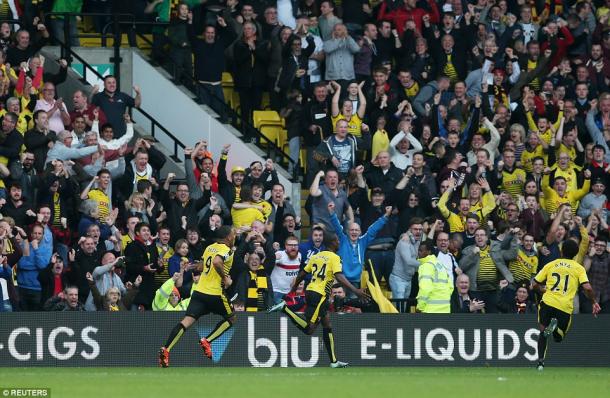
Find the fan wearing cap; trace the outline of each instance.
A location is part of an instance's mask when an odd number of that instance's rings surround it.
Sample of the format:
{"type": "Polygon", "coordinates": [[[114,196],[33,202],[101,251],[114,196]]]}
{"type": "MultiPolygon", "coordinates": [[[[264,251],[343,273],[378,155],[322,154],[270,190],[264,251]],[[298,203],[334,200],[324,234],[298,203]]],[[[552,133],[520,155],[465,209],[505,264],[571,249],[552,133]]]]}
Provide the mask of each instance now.
{"type": "Polygon", "coordinates": [[[230,144],[225,144],[222,149],[220,160],[218,164],[218,182],[219,192],[225,200],[228,208],[232,208],[233,204],[241,202],[241,191],[245,176],[245,169],[240,166],[234,166],[231,170],[231,180],[228,179],[226,171],[228,156],[230,148],[230,144]]]}

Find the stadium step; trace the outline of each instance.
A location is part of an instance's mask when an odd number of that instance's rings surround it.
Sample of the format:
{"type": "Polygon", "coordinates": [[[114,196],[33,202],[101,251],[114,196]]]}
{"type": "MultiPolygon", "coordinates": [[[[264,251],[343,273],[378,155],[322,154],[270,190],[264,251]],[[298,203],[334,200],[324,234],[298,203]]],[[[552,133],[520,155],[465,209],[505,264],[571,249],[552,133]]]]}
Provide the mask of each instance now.
{"type": "MultiPolygon", "coordinates": [[[[80,38],[80,43],[82,47],[102,47],[102,40],[101,35],[92,34],[96,36],[90,37],[80,38]]],[[[151,45],[143,38],[138,35],[136,38],[137,45],[139,49],[145,52],[151,49],[151,45]]],[[[121,38],[121,47],[125,48],[129,47],[129,43],[127,34],[123,34],[121,38]]],[[[106,43],[107,47],[112,47],[114,44],[114,37],[108,37],[106,43]]],[[[152,35],[148,34],[145,34],[144,37],[152,42],[152,35]]]]}

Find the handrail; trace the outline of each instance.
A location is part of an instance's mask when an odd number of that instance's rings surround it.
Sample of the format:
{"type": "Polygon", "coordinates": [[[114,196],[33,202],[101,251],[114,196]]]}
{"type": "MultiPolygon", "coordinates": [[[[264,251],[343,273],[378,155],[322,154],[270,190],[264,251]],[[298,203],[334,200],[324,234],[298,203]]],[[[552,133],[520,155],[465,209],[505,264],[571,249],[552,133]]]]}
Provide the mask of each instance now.
{"type": "MultiPolygon", "coordinates": [[[[167,59],[173,70],[172,74],[174,81],[178,81],[184,78],[188,85],[186,88],[191,89],[198,87],[201,89],[207,90],[209,95],[213,97],[221,109],[221,113],[228,116],[232,122],[233,127],[241,131],[245,136],[244,140],[251,139],[258,147],[266,152],[267,157],[275,160],[278,156],[284,161],[293,166],[293,181],[298,178],[299,170],[292,159],[283,149],[278,147],[275,142],[271,141],[248,121],[244,119],[224,101],[198,82],[194,77],[189,75],[182,69],[178,75],[178,68],[173,60],[167,59]]],[[[69,32],[70,18],[65,17],[86,16],[107,16],[112,17],[112,21],[104,27],[104,30],[101,35],[103,44],[106,44],[107,28],[110,24],[114,24],[114,57],[110,60],[114,62],[115,74],[117,78],[117,83],[120,84],[120,69],[121,65],[120,50],[120,37],[121,33],[118,26],[127,24],[151,26],[168,26],[167,22],[152,22],[136,21],[134,14],[90,13],[66,13],[53,12],[45,14],[45,16],[63,16],[65,21],[64,25],[65,37],[69,37],[69,32]],[[130,21],[120,20],[121,17],[130,17],[130,21]]],[[[67,39],[67,44],[62,45],[62,52],[65,47],[70,54],[74,54],[67,39]]],[[[149,40],[142,35],[136,32],[136,36],[143,38],[147,43],[153,44],[149,40]]],[[[175,142],[175,155],[177,155],[177,146],[175,142]]],[[[167,130],[163,130],[170,135],[172,135],[167,130]]],[[[180,145],[184,148],[184,146],[180,141],[180,145]]]]}
{"type": "MultiPolygon", "coordinates": [[[[207,91],[208,95],[213,97],[217,100],[215,102],[222,107],[222,113],[229,115],[233,121],[232,126],[239,130],[242,128],[246,138],[254,135],[255,137],[251,142],[255,144],[263,141],[266,143],[257,145],[258,148],[264,150],[268,158],[275,159],[278,154],[282,160],[286,159],[290,165],[291,162],[293,171],[292,180],[298,180],[299,170],[295,163],[292,159],[283,149],[278,147],[275,142],[269,139],[258,129],[254,127],[250,121],[245,119],[225,102],[220,98],[206,86],[201,86],[207,91]]],[[[176,63],[171,59],[166,59],[173,67],[173,71],[174,81],[179,81],[179,78],[184,78],[191,84],[193,88],[200,85],[198,81],[192,76],[188,75],[184,70],[180,70],[180,76],[177,76],[177,70],[176,63]]],[[[190,90],[192,87],[185,87],[190,90]]]]}
{"type": "MultiPolygon", "coordinates": [[[[256,144],[258,148],[264,150],[268,158],[274,159],[278,156],[289,163],[293,163],[293,171],[292,180],[298,180],[299,170],[294,163],[295,163],[287,153],[277,146],[275,142],[271,140],[263,134],[248,121],[247,121],[214,93],[209,90],[192,76],[188,75],[184,70],[181,70],[179,76],[177,67],[174,61],[168,58],[167,62],[171,64],[172,68],[172,75],[175,82],[183,78],[192,86],[187,88],[198,87],[207,91],[208,95],[214,97],[215,103],[221,106],[221,112],[228,116],[234,122],[230,123],[237,129],[243,132],[246,138],[253,137],[252,142],[256,144]],[[265,144],[260,144],[262,140],[265,144]]],[[[139,37],[144,38],[141,34],[136,33],[139,37]]]]}
{"type": "MultiPolygon", "coordinates": [[[[184,149],[186,146],[174,135],[165,127],[152,116],[141,108],[139,107],[131,108],[136,110],[151,122],[151,135],[155,138],[155,128],[157,128],[164,132],[174,143],[173,154],[169,156],[176,162],[181,163],[182,162],[178,155],[178,147],[184,149]]],[[[88,84],[85,78],[87,69],[91,70],[98,78],[102,79],[104,78],[99,72],[92,68],[90,64],[72,50],[69,46],[57,39],[56,39],[60,46],[67,51],[69,56],[78,59],[83,65],[83,79],[85,84],[88,84]]]]}
{"type": "Polygon", "coordinates": [[[158,127],[160,129],[173,140],[174,146],[174,154],[169,156],[178,163],[182,162],[178,156],[178,147],[184,148],[187,147],[166,128],[160,123],[156,119],[141,108],[133,108],[147,118],[151,123],[151,135],[155,138],[155,127],[158,127]]]}

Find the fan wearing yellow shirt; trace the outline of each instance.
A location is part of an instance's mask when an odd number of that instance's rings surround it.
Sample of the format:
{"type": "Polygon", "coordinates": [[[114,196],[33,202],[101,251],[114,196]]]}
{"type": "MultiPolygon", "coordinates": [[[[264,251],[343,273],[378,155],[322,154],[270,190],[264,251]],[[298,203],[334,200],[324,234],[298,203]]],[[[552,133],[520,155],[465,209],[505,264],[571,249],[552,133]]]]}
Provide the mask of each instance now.
{"type": "Polygon", "coordinates": [[[271,213],[272,208],[269,202],[265,201],[262,197],[264,188],[262,183],[254,183],[250,186],[245,186],[240,190],[241,202],[236,202],[232,204],[231,214],[233,221],[233,226],[238,229],[242,226],[250,226],[253,222],[257,220],[265,223],[271,213]]]}
{"type": "Polygon", "coordinates": [[[602,310],[595,298],[596,296],[589,281],[584,266],[571,259],[576,256],[579,250],[578,244],[572,240],[566,240],[562,247],[562,258],[549,262],[534,278],[533,288],[543,295],[539,305],[538,318],[540,333],[538,341],[538,353],[539,359],[537,367],[541,372],[544,368],[544,363],[547,346],[547,340],[552,334],[555,342],[561,342],[571,326],[574,296],[578,293],[579,287],[582,287],[584,293],[592,303],[592,312],[595,317],[602,310]]]}
{"type": "Polygon", "coordinates": [[[526,173],[523,169],[516,167],[516,162],[515,151],[506,148],[503,153],[503,161],[498,163],[498,168],[501,184],[501,189],[509,193],[514,200],[518,199],[519,195],[523,193],[526,177],[526,173]]]}
{"type": "Polygon", "coordinates": [[[453,177],[448,180],[449,184],[448,188],[443,194],[439,200],[438,207],[441,213],[448,221],[451,233],[456,232],[464,232],[466,224],[466,220],[468,215],[473,213],[477,215],[480,220],[485,220],[488,215],[495,209],[496,203],[488,182],[481,177],[477,181],[484,193],[481,201],[473,204],[468,198],[461,198],[459,204],[459,212],[457,215],[448,209],[447,204],[456,186],[456,181],[453,177]]]}
{"type": "Polygon", "coordinates": [[[295,292],[301,282],[307,275],[311,275],[311,280],[306,289],[305,296],[306,301],[305,320],[288,308],[283,300],[269,309],[268,312],[283,311],[300,330],[307,335],[313,334],[321,320],[323,327],[323,338],[325,347],[330,359],[330,367],[335,368],[347,367],[348,363],[336,360],[334,338],[328,310],[330,293],[335,280],[354,293],[365,302],[370,299],[362,289],[357,288],[350,283],[342,272],[341,258],[336,253],[339,246],[339,241],[336,235],[329,236],[325,234],[324,245],[327,249],[312,256],[304,269],[300,271],[293,283],[291,293],[295,292]]]}
{"type": "Polygon", "coordinates": [[[172,330],[165,344],[159,351],[159,365],[165,368],[169,366],[169,352],[185,333],[201,316],[213,313],[224,317],[208,335],[200,340],[200,345],[206,357],[212,358],[212,352],[211,343],[231,327],[236,320],[233,310],[224,292],[233,283],[229,274],[232,267],[233,259],[233,248],[235,240],[235,232],[230,226],[221,226],[216,232],[217,242],[207,247],[203,255],[202,262],[198,265],[197,272],[201,271],[201,276],[192,293],[190,302],[187,308],[185,317],[172,330]]]}
{"type": "Polygon", "coordinates": [[[541,140],[545,141],[546,144],[550,144],[554,134],[552,130],[556,131],[559,129],[561,121],[563,117],[563,110],[564,109],[560,108],[557,119],[552,125],[547,118],[541,115],[536,122],[534,119],[531,110],[527,109],[526,115],[528,122],[528,126],[529,130],[538,133],[541,140]]]}
{"type": "Polygon", "coordinates": [[[346,120],[348,124],[348,132],[356,137],[362,137],[362,126],[367,104],[365,95],[362,91],[362,86],[364,85],[364,81],[358,85],[358,107],[356,112],[354,113],[354,102],[348,98],[343,100],[340,108],[339,103],[341,92],[341,87],[337,82],[331,81],[331,85],[335,91],[331,103],[331,117],[332,125],[335,126],[338,120],[346,120]]]}
{"type": "Polygon", "coordinates": [[[579,200],[589,192],[591,173],[589,170],[585,170],[583,174],[585,179],[582,188],[575,190],[569,190],[565,177],[556,177],[552,189],[549,185],[549,178],[548,174],[545,174],[541,181],[542,191],[544,195],[544,207],[548,215],[555,214],[562,204],[568,204],[571,206],[573,214],[575,214],[578,207],[579,200]]]}
{"type": "Polygon", "coordinates": [[[548,144],[540,138],[538,132],[530,132],[528,138],[525,148],[521,155],[520,162],[521,160],[521,167],[528,173],[532,173],[534,169],[533,165],[537,158],[542,158],[545,165],[548,161],[547,151],[548,149],[548,144]]]}

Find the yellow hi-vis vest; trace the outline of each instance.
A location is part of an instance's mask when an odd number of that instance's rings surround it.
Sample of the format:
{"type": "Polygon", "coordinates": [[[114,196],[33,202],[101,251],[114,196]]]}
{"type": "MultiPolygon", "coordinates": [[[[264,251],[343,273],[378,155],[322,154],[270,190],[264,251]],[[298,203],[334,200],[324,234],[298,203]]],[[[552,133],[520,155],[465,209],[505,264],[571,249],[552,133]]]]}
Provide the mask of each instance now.
{"type": "Polygon", "coordinates": [[[417,297],[417,309],[423,313],[450,313],[450,301],[453,290],[453,283],[446,269],[437,259],[435,255],[430,255],[420,260],[420,265],[418,271],[419,290],[417,297]]]}

